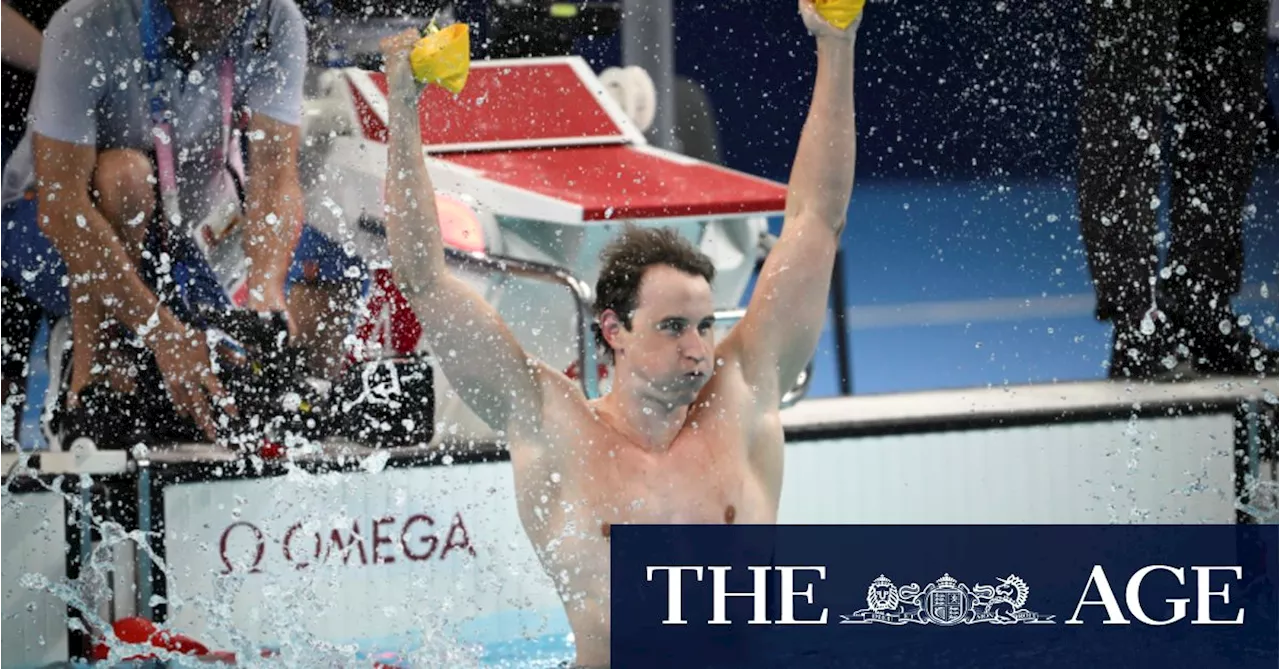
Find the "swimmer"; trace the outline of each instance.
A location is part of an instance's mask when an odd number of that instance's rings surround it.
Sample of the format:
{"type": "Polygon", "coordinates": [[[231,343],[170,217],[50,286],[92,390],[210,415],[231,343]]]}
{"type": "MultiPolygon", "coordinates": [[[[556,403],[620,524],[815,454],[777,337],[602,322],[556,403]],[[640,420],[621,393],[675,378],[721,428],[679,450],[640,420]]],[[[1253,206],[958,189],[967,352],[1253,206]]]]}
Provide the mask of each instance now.
{"type": "Polygon", "coordinates": [[[413,30],[382,41],[389,91],[389,146],[386,194],[388,241],[395,278],[414,310],[447,378],[470,408],[509,443],[520,519],[548,575],[559,589],[575,636],[577,666],[607,666],[610,661],[610,526],[617,524],[776,524],[783,474],[784,439],[779,402],[814,354],[823,325],[835,255],[844,224],[854,178],[855,126],[853,99],[854,45],[858,21],[839,31],[815,13],[811,0],[800,0],[802,20],[816,40],[818,66],[812,99],[791,175],[782,234],[767,259],[744,318],[719,342],[715,342],[711,285],[715,268],[698,250],[668,231],[630,228],[606,249],[596,290],[597,340],[614,366],[612,390],[602,398],[587,400],[578,384],[545,363],[529,357],[492,307],[448,271],[430,182],[421,147],[417,102],[421,89],[410,72],[408,52],[421,35],[413,30]]]}

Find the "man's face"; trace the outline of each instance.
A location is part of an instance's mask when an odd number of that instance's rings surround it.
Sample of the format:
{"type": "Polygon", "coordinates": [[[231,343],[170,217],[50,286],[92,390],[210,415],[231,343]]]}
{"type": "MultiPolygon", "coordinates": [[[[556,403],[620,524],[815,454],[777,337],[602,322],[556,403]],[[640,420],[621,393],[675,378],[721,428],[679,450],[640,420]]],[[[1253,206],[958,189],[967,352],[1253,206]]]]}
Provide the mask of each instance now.
{"type": "Polygon", "coordinates": [[[714,310],[710,285],[702,277],[685,273],[668,266],[655,266],[647,269],[640,285],[636,309],[632,318],[630,332],[620,326],[615,328],[614,349],[624,351],[619,360],[618,375],[627,374],[642,382],[653,397],[674,406],[686,406],[692,403],[709,380],[714,367],[714,310]]]}
{"type": "Polygon", "coordinates": [[[218,46],[242,21],[252,0],[169,0],[169,5],[176,26],[193,47],[205,49],[218,46]]]}

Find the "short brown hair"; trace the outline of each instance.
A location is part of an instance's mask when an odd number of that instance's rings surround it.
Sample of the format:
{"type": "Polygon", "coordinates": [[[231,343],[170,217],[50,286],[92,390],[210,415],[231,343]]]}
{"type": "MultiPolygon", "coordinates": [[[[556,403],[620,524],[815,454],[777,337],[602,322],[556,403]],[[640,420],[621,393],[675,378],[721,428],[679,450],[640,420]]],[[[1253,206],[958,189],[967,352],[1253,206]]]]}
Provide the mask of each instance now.
{"type": "MultiPolygon", "coordinates": [[[[643,228],[627,223],[621,235],[607,245],[601,255],[602,267],[596,284],[594,311],[597,318],[607,310],[613,310],[627,329],[631,329],[631,317],[637,306],[639,289],[646,269],[656,265],[664,265],[694,276],[701,276],[709,283],[714,282],[715,268],[711,259],[671,228],[643,228]]],[[[609,361],[613,362],[614,354],[597,321],[594,327],[596,345],[603,349],[609,361]]]]}

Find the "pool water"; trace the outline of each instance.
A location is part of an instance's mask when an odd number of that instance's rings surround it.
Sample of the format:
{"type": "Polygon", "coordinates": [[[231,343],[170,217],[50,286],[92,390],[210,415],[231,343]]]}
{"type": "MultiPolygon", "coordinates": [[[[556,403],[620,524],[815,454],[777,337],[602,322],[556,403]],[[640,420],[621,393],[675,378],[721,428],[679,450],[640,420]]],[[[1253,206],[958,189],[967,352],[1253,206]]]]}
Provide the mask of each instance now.
{"type": "Polygon", "coordinates": [[[559,667],[574,660],[574,649],[571,636],[560,634],[549,634],[543,636],[505,641],[487,644],[483,648],[483,653],[479,659],[482,667],[502,667],[508,669],[550,669],[559,667]]]}
{"type": "MultiPolygon", "coordinates": [[[[427,646],[419,641],[393,637],[337,643],[303,641],[268,647],[272,656],[261,657],[238,654],[236,668],[290,669],[405,669],[558,669],[573,663],[573,640],[569,633],[549,633],[515,640],[491,640],[484,643],[442,642],[427,646]]],[[[192,657],[161,655],[160,659],[91,663],[75,663],[48,665],[37,669],[149,669],[208,668],[228,664],[210,664],[192,657]]],[[[142,647],[120,649],[125,656],[148,651],[142,647]]]]}
{"type": "MultiPolygon", "coordinates": [[[[320,644],[306,648],[276,648],[277,656],[262,658],[238,658],[237,667],[286,668],[363,669],[371,667],[386,669],[557,669],[571,664],[574,658],[572,637],[562,634],[547,634],[542,636],[493,642],[471,647],[461,645],[451,649],[415,647],[404,640],[383,639],[336,645],[320,644]]],[[[91,664],[71,663],[65,666],[77,669],[135,669],[226,666],[206,663],[193,658],[176,656],[157,660],[91,664]]]]}

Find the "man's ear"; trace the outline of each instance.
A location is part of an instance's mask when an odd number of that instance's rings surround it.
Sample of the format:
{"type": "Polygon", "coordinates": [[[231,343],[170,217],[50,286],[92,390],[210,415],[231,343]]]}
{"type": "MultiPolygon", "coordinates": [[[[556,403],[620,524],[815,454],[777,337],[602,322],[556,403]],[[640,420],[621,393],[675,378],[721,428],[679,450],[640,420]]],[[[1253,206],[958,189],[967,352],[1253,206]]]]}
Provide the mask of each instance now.
{"type": "Polygon", "coordinates": [[[600,314],[599,324],[602,334],[609,347],[617,353],[621,351],[621,335],[626,328],[617,313],[611,309],[606,309],[600,314]]]}

